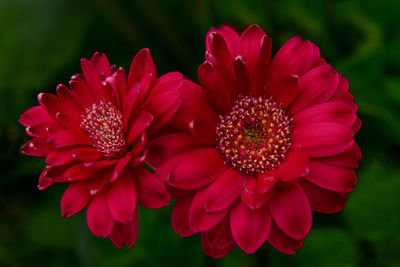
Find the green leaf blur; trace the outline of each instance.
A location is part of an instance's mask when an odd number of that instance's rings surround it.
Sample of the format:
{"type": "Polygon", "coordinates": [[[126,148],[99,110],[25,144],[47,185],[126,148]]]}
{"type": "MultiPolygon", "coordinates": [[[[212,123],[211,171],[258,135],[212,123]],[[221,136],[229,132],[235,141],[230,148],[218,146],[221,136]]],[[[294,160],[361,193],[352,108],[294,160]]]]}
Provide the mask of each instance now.
{"type": "Polygon", "coordinates": [[[400,21],[398,17],[400,5],[399,0],[340,0],[332,1],[314,0],[304,1],[284,0],[280,1],[216,0],[141,0],[122,1],[103,0],[0,0],[0,164],[1,168],[0,191],[0,266],[269,266],[400,266],[400,160],[400,21]],[[228,24],[240,31],[249,25],[257,23],[274,39],[274,52],[292,36],[299,35],[317,44],[322,54],[334,67],[349,79],[351,91],[355,97],[363,125],[356,137],[364,155],[358,170],[358,183],[344,211],[334,215],[314,214],[312,229],[303,246],[295,255],[282,255],[266,243],[255,255],[247,255],[237,248],[224,258],[216,260],[206,257],[201,250],[199,235],[183,239],[174,233],[170,225],[171,205],[158,211],[139,208],[139,233],[137,242],[132,248],[116,249],[109,240],[93,237],[87,227],[84,211],[67,220],[61,216],[59,204],[65,185],[56,185],[44,192],[37,190],[37,180],[44,164],[42,159],[26,157],[20,153],[20,146],[28,140],[23,127],[17,123],[20,114],[35,103],[38,92],[54,92],[58,83],[67,84],[71,75],[80,72],[79,59],[88,58],[96,51],[105,52],[111,62],[127,69],[135,53],[144,46],[151,49],[159,74],[177,70],[197,82],[196,71],[204,56],[204,37],[210,27],[228,24]]]}

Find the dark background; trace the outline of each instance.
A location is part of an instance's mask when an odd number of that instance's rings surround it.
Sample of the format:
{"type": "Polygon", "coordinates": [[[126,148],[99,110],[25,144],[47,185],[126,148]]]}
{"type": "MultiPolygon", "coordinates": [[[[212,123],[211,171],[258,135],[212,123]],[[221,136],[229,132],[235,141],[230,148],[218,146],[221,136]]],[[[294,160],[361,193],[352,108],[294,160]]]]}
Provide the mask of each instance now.
{"type": "Polygon", "coordinates": [[[399,0],[303,1],[196,0],[171,0],[165,1],[147,0],[129,1],[95,0],[89,1],[47,0],[0,0],[0,167],[0,266],[237,266],[400,266],[400,168],[399,164],[400,126],[400,32],[399,15],[399,0]],[[320,47],[322,55],[338,70],[349,79],[351,91],[355,98],[363,125],[356,138],[363,152],[363,158],[357,171],[359,180],[344,211],[333,215],[314,214],[312,229],[303,246],[294,256],[279,254],[267,243],[254,255],[247,255],[237,248],[224,258],[216,260],[206,257],[201,250],[199,237],[181,238],[173,232],[169,222],[171,206],[157,211],[139,209],[139,237],[134,247],[120,250],[114,247],[109,240],[93,237],[87,228],[84,211],[67,220],[61,216],[59,204],[65,185],[55,185],[44,193],[37,190],[37,179],[44,166],[43,159],[22,156],[20,146],[28,140],[23,127],[16,122],[20,114],[29,107],[37,104],[36,97],[39,92],[54,92],[58,83],[67,83],[72,75],[80,71],[79,59],[88,58],[96,51],[105,52],[111,63],[128,68],[135,53],[144,46],[150,48],[159,73],[178,70],[197,82],[196,68],[204,59],[204,37],[210,27],[228,23],[240,32],[251,23],[260,25],[274,41],[274,52],[292,36],[299,35],[314,42],[320,47]]]}

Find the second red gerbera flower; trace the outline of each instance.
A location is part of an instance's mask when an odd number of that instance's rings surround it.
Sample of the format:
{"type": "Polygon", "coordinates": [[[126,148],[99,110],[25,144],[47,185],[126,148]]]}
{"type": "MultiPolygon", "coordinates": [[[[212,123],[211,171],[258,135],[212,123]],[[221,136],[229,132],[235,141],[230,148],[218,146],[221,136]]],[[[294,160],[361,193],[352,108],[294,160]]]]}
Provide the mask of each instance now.
{"type": "Polygon", "coordinates": [[[180,110],[170,123],[182,131],[157,138],[149,147],[155,165],[163,158],[171,158],[159,167],[155,174],[165,181],[173,197],[177,198],[172,215],[172,226],[182,237],[201,232],[202,247],[206,254],[215,257],[225,256],[236,244],[247,253],[253,253],[266,241],[281,252],[290,254],[300,247],[311,226],[311,210],[332,214],[344,208],[348,193],[356,183],[355,170],[362,155],[352,136],[360,129],[360,121],[357,116],[357,108],[349,91],[347,80],[322,59],[318,48],[312,43],[297,37],[290,39],[271,60],[271,39],[257,26],[250,26],[240,36],[229,27],[224,26],[218,29],[211,29],[206,38],[206,60],[198,69],[199,80],[205,92],[199,87],[193,86],[180,89],[183,100],[180,110]]]}

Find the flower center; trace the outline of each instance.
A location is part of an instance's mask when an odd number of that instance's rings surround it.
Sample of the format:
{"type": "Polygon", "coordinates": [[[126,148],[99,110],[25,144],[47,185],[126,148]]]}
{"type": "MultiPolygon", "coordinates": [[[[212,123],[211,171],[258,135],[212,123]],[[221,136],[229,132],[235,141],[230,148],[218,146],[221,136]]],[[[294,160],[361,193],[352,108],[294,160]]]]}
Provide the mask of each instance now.
{"type": "Polygon", "coordinates": [[[271,99],[260,98],[243,97],[236,102],[232,110],[229,114],[220,117],[220,123],[217,128],[217,147],[225,157],[226,161],[234,167],[247,174],[260,173],[276,168],[285,159],[286,153],[290,147],[290,120],[280,106],[271,99]]]}
{"type": "Polygon", "coordinates": [[[126,152],[126,141],[124,135],[124,131],[122,116],[121,112],[113,103],[102,100],[98,104],[94,103],[91,107],[87,108],[85,112],[82,116],[80,127],[85,130],[93,142],[94,146],[99,152],[104,154],[106,158],[110,159],[118,157],[126,152]]]}

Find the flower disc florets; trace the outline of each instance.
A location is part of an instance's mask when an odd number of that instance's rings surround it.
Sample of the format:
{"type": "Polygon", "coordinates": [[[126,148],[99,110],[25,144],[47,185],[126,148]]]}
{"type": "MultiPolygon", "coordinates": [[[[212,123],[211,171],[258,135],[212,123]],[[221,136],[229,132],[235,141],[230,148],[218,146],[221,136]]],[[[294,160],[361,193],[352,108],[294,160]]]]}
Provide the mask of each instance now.
{"type": "Polygon", "coordinates": [[[126,152],[126,142],[123,131],[124,129],[121,111],[111,102],[107,102],[103,100],[96,104],[95,102],[91,107],[87,108],[85,112],[82,116],[82,120],[80,125],[82,129],[84,129],[92,140],[94,145],[99,152],[104,154],[106,158],[110,159],[118,157],[126,152]]]}
{"type": "Polygon", "coordinates": [[[286,153],[290,147],[290,120],[286,115],[284,111],[277,103],[270,99],[259,97],[260,98],[243,97],[236,102],[232,110],[229,114],[220,116],[220,123],[217,128],[217,146],[229,164],[245,173],[261,173],[275,168],[286,158],[286,153]]]}

